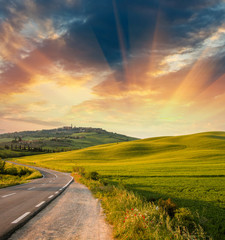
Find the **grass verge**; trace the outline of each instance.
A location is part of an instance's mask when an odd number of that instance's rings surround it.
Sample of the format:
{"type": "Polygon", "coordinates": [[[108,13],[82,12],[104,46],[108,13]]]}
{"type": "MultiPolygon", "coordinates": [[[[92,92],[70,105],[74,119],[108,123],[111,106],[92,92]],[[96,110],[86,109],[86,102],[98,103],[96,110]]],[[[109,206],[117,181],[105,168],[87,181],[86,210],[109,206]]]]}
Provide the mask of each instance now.
{"type": "Polygon", "coordinates": [[[29,180],[42,177],[42,174],[38,171],[34,169],[26,167],[19,166],[9,163],[3,162],[5,161],[0,160],[0,188],[2,188],[15,185],[26,183],[29,180]]]}
{"type": "Polygon", "coordinates": [[[169,199],[165,201],[161,199],[156,203],[152,202],[148,202],[143,198],[131,191],[128,191],[123,185],[110,185],[101,179],[96,172],[89,173],[85,173],[84,168],[80,167],[76,170],[80,171],[72,174],[76,181],[86,185],[91,190],[95,197],[99,198],[106,215],[108,222],[114,226],[114,236],[116,239],[123,240],[127,239],[132,240],[169,240],[173,239],[184,240],[191,240],[200,239],[202,240],[211,239],[203,230],[199,223],[193,216],[189,209],[185,208],[179,208],[169,199]]]}

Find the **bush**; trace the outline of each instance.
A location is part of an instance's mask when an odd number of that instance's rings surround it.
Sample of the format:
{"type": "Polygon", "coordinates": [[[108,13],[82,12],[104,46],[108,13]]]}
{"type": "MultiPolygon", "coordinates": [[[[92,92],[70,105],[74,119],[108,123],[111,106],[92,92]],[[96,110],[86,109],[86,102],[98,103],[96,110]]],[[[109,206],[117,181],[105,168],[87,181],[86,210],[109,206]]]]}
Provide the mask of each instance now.
{"type": "Polygon", "coordinates": [[[82,176],[85,176],[85,168],[81,166],[74,166],[73,168],[73,172],[77,172],[78,173],[82,176]]]}
{"type": "Polygon", "coordinates": [[[18,174],[20,177],[27,174],[27,172],[25,168],[21,168],[19,169],[18,170],[18,174]]]}
{"type": "Polygon", "coordinates": [[[18,170],[18,174],[20,178],[21,177],[25,175],[29,175],[33,172],[29,169],[24,167],[23,168],[19,168],[18,170]]]}
{"type": "Polygon", "coordinates": [[[12,167],[6,169],[5,172],[7,174],[17,176],[18,174],[17,168],[12,166],[12,167]]]}
{"type": "Polygon", "coordinates": [[[190,210],[189,210],[185,208],[180,208],[175,211],[174,219],[178,225],[181,225],[186,227],[190,230],[193,230],[195,226],[194,222],[194,218],[190,210]]]}
{"type": "Polygon", "coordinates": [[[99,180],[99,174],[98,173],[94,171],[95,172],[88,172],[85,174],[85,178],[95,180],[99,180]]]}
{"type": "Polygon", "coordinates": [[[159,198],[158,205],[161,209],[162,210],[166,211],[170,217],[174,217],[175,212],[177,208],[176,204],[172,202],[170,198],[166,200],[160,199],[159,198]]]}
{"type": "Polygon", "coordinates": [[[101,178],[99,180],[100,184],[104,185],[102,186],[107,186],[108,184],[109,183],[105,180],[101,178]]]}

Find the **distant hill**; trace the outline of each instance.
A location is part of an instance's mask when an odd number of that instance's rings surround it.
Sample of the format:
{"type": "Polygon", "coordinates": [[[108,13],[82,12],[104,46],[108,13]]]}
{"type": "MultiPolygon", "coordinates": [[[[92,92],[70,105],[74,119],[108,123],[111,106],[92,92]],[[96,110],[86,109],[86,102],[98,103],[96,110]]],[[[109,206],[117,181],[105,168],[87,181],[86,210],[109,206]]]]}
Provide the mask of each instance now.
{"type": "Polygon", "coordinates": [[[47,130],[28,131],[0,134],[0,157],[13,156],[30,155],[30,153],[55,152],[67,151],[80,149],[101,144],[122,142],[136,140],[137,138],[130,137],[124,135],[106,131],[106,130],[99,128],[72,127],[71,127],[64,127],[60,128],[47,130]]]}

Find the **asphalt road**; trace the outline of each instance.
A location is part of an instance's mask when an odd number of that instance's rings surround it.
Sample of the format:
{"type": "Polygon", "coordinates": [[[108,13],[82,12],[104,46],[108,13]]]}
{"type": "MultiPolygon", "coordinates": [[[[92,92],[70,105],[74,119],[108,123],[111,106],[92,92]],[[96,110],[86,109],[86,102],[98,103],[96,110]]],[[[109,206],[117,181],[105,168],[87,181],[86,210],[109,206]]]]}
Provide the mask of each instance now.
{"type": "Polygon", "coordinates": [[[19,228],[42,209],[50,202],[64,191],[67,186],[73,181],[72,177],[68,174],[46,169],[35,167],[37,169],[43,174],[43,178],[37,179],[25,184],[0,189],[0,239],[7,239],[15,230],[19,228]]]}

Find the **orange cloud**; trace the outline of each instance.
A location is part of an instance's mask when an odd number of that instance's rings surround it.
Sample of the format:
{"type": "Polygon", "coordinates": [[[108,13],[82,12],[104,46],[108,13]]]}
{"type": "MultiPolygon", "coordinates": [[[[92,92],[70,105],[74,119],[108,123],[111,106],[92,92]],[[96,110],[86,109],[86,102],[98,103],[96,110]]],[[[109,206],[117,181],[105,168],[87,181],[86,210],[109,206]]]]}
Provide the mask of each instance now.
{"type": "Polygon", "coordinates": [[[18,58],[18,53],[23,47],[27,45],[27,42],[25,38],[18,33],[12,25],[8,22],[2,22],[0,30],[1,30],[0,41],[0,54],[2,58],[6,61],[12,61],[18,58]]]}

